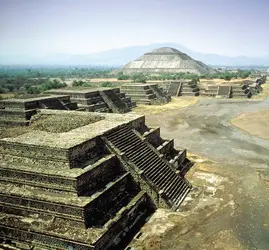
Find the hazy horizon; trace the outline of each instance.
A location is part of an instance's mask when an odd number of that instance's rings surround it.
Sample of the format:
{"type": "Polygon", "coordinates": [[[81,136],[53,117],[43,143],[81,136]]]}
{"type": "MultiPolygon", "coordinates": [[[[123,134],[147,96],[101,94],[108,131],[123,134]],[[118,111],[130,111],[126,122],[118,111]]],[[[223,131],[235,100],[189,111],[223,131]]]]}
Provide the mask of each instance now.
{"type": "Polygon", "coordinates": [[[1,38],[0,57],[33,56],[43,56],[49,54],[85,54],[131,46],[143,45],[166,42],[180,44],[193,51],[230,56],[240,56],[259,57],[269,55],[268,45],[269,41],[269,34],[267,26],[269,22],[269,0],[235,0],[192,0],[188,1],[176,0],[162,0],[132,1],[117,0],[111,1],[107,0],[91,1],[81,0],[77,1],[69,0],[27,0],[23,1],[15,0],[0,0],[0,30],[1,38]]]}

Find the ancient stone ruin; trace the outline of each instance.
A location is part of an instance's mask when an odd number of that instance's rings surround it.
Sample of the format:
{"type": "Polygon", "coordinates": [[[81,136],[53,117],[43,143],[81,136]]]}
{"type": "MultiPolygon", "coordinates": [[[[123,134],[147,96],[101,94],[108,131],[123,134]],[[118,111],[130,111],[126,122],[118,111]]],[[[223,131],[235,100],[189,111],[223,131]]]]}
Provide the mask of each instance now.
{"type": "Polygon", "coordinates": [[[137,103],[142,104],[155,105],[159,105],[168,103],[171,99],[171,96],[166,93],[161,89],[159,87],[157,84],[148,84],[150,83],[144,84],[127,84],[122,86],[121,89],[124,92],[133,100],[137,103]]]}
{"type": "Polygon", "coordinates": [[[83,90],[67,89],[58,89],[47,91],[47,93],[54,94],[59,94],[70,95],[71,100],[78,103],[79,110],[89,111],[94,112],[106,112],[121,113],[125,113],[129,111],[136,106],[135,102],[131,100],[131,98],[126,96],[125,93],[120,92],[120,88],[100,88],[98,89],[87,89],[83,90]]]}
{"type": "Polygon", "coordinates": [[[176,49],[168,47],[164,47],[156,49],[151,52],[147,53],[135,60],[125,65],[122,70],[124,74],[143,73],[177,73],[182,72],[187,73],[202,74],[206,74],[215,71],[205,64],[199,61],[195,60],[186,54],[181,52],[176,49]]]}
{"type": "Polygon", "coordinates": [[[165,92],[171,96],[176,96],[174,97],[183,96],[198,96],[200,91],[198,86],[197,85],[196,81],[185,80],[182,80],[178,81],[166,81],[162,83],[159,83],[159,85],[165,92]]]}
{"type": "Polygon", "coordinates": [[[173,140],[162,140],[159,128],[151,129],[145,125],[145,117],[131,114],[115,114],[52,110],[40,110],[40,118],[38,126],[30,125],[28,133],[0,140],[0,246],[9,249],[30,249],[34,250],[47,249],[63,250],[70,249],[100,249],[104,250],[113,247],[120,249],[119,245],[128,240],[132,231],[140,227],[147,216],[157,207],[169,208],[176,210],[190,191],[192,187],[184,177],[185,174],[193,164],[186,158],[186,150],[174,150],[173,140]],[[68,125],[69,120],[82,121],[83,127],[76,123],[76,128],[68,125]],[[47,127],[51,122],[53,126],[47,127]]]}
{"type": "Polygon", "coordinates": [[[209,85],[205,88],[200,91],[200,95],[203,96],[207,96],[221,98],[250,98],[254,95],[255,95],[259,94],[262,90],[262,86],[261,85],[265,83],[266,79],[266,78],[262,77],[264,78],[259,78],[254,81],[244,80],[246,81],[228,83],[221,85],[209,85]]]}
{"type": "Polygon", "coordinates": [[[68,110],[72,110],[77,109],[77,104],[71,101],[69,96],[63,95],[56,95],[52,96],[41,96],[33,98],[21,99],[6,99],[0,101],[0,112],[1,116],[0,121],[0,126],[25,126],[29,125],[30,120],[32,116],[36,114],[39,109],[49,109],[68,110]]]}

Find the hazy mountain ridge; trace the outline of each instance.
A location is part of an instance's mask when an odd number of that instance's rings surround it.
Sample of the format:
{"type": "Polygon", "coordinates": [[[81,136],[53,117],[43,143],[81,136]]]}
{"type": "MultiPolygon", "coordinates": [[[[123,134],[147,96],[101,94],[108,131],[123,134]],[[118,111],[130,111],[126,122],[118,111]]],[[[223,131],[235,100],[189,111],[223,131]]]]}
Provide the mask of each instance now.
{"type": "Polygon", "coordinates": [[[262,57],[250,57],[242,56],[232,57],[214,54],[206,54],[198,52],[191,50],[186,47],[179,44],[167,43],[158,43],[154,44],[141,46],[132,46],[119,49],[113,49],[105,51],[95,53],[85,54],[84,55],[80,54],[74,55],[65,53],[49,54],[45,56],[41,57],[42,56],[22,55],[24,54],[11,56],[5,55],[0,57],[0,64],[48,64],[75,65],[112,65],[121,66],[131,61],[136,59],[144,54],[144,53],[152,51],[154,49],[161,47],[172,47],[177,49],[184,53],[185,53],[192,57],[193,59],[201,61],[209,65],[237,66],[260,65],[269,65],[269,55],[262,57]]]}

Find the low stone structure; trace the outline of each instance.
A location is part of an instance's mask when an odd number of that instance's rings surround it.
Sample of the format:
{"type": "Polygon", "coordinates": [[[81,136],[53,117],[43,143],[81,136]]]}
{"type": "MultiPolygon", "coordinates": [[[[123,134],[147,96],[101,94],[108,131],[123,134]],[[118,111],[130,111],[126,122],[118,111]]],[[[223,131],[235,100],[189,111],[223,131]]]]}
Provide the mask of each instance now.
{"type": "Polygon", "coordinates": [[[267,78],[263,76],[254,80],[246,80],[239,82],[235,82],[227,83],[223,85],[211,85],[207,86],[207,88],[200,91],[201,96],[207,96],[225,98],[250,98],[254,95],[255,95],[259,94],[262,90],[262,84],[264,84],[267,78]]]}
{"type": "Polygon", "coordinates": [[[192,187],[183,176],[193,164],[186,158],[186,150],[174,150],[173,140],[162,140],[159,128],[148,128],[145,124],[145,117],[132,114],[114,114],[51,110],[40,110],[40,123],[48,118],[58,117],[50,133],[40,124],[33,131],[31,125],[28,132],[17,137],[0,139],[0,246],[34,250],[45,249],[65,250],[70,249],[108,249],[112,247],[121,248],[118,244],[123,242],[129,238],[129,233],[140,225],[147,216],[157,207],[169,208],[176,211],[192,187]],[[74,128],[63,127],[69,119],[88,120],[84,117],[90,117],[88,125],[74,128]]]}
{"type": "Polygon", "coordinates": [[[122,86],[121,89],[124,92],[129,96],[130,96],[132,100],[136,101],[136,103],[152,105],[160,105],[168,103],[171,99],[171,96],[167,94],[161,89],[159,88],[157,84],[152,84],[146,83],[140,84],[136,83],[138,84],[127,84],[122,86]]]}
{"type": "Polygon", "coordinates": [[[244,85],[235,84],[233,85],[221,85],[217,86],[213,85],[209,86],[200,93],[202,97],[203,96],[207,96],[219,98],[250,98],[251,96],[251,94],[248,88],[244,85]]]}
{"type": "Polygon", "coordinates": [[[136,106],[135,102],[131,100],[131,98],[120,92],[120,88],[100,88],[96,89],[86,89],[82,90],[74,89],[58,89],[47,91],[47,93],[54,94],[61,94],[70,95],[72,101],[77,102],[80,110],[95,112],[106,112],[121,113],[125,113],[129,111],[136,106]]]}
{"type": "Polygon", "coordinates": [[[177,81],[164,81],[163,83],[159,83],[159,85],[165,92],[171,96],[176,96],[174,97],[183,96],[198,96],[200,90],[195,81],[187,80],[181,80],[177,81]]]}
{"type": "Polygon", "coordinates": [[[6,99],[0,101],[0,112],[1,116],[0,121],[0,126],[27,126],[29,123],[32,115],[36,114],[39,109],[48,109],[69,110],[73,110],[77,109],[77,104],[70,101],[70,97],[66,95],[54,95],[52,96],[41,96],[33,98],[19,99],[6,99]]]}

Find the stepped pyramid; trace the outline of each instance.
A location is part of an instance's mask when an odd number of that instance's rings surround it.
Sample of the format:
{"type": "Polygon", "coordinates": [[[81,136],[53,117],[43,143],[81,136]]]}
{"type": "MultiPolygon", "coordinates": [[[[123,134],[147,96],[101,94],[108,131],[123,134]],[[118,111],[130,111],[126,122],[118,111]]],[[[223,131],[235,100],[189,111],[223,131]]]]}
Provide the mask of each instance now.
{"type": "Polygon", "coordinates": [[[146,217],[157,207],[168,208],[176,211],[193,186],[183,177],[193,164],[186,156],[186,150],[175,150],[173,140],[162,140],[159,128],[148,128],[145,124],[145,116],[130,114],[118,114],[68,111],[44,109],[39,112],[40,120],[28,127],[28,132],[21,135],[0,140],[0,249],[47,250],[51,249],[58,250],[74,249],[89,250],[124,249],[121,245],[129,239],[145,221],[146,217]],[[67,124],[72,120],[78,121],[73,128],[67,124]]]}
{"type": "Polygon", "coordinates": [[[213,71],[210,67],[199,61],[195,60],[186,54],[181,52],[176,49],[168,47],[165,47],[156,49],[151,52],[147,53],[135,60],[125,65],[122,70],[124,74],[141,73],[177,73],[181,72],[188,73],[201,74],[205,74],[209,73],[213,71]]]}

